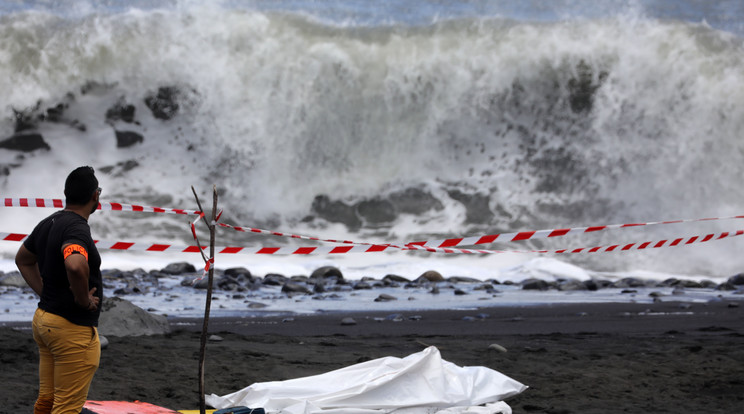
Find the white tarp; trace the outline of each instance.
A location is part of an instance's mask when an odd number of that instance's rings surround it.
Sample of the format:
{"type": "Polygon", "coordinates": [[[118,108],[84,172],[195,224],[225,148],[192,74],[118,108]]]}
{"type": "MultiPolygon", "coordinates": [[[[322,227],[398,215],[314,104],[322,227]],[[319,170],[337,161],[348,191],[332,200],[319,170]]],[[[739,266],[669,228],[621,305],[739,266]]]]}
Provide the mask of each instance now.
{"type": "Polygon", "coordinates": [[[384,413],[407,414],[494,414],[498,413],[511,414],[511,408],[501,400],[524,391],[528,387],[488,367],[461,367],[442,359],[438,349],[433,346],[404,358],[385,357],[369,361],[319,375],[283,381],[257,383],[234,393],[220,397],[213,394],[206,397],[206,402],[216,408],[226,408],[240,406],[265,409],[267,413],[288,414],[377,414],[384,413]]]}

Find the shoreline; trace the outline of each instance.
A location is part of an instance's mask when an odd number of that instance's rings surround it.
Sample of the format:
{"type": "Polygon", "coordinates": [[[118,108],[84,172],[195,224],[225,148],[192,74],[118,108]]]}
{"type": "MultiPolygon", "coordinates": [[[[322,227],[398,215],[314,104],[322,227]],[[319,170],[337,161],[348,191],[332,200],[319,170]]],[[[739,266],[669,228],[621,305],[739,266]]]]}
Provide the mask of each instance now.
{"type": "MultiPolygon", "coordinates": [[[[315,315],[274,316],[259,318],[210,318],[210,339],[207,350],[206,389],[209,394],[226,395],[256,382],[276,381],[318,374],[382,356],[405,357],[430,345],[437,346],[445,359],[461,366],[487,366],[530,386],[528,390],[506,401],[516,413],[652,412],[657,413],[697,412],[718,413],[736,412],[744,402],[744,303],[729,301],[698,304],[664,302],[649,304],[574,304],[502,308],[483,308],[471,311],[445,311],[402,312],[402,321],[387,319],[390,313],[368,312],[331,312],[315,315]],[[357,325],[341,325],[342,318],[353,317],[357,325]],[[507,349],[505,353],[488,347],[494,343],[507,349]]],[[[197,364],[201,324],[200,319],[170,318],[171,334],[135,337],[110,337],[88,397],[92,400],[138,400],[174,409],[198,408],[197,364]]],[[[19,412],[30,412],[37,387],[37,351],[29,330],[0,327],[0,353],[4,365],[0,379],[5,385],[0,392],[0,405],[19,412]]]]}

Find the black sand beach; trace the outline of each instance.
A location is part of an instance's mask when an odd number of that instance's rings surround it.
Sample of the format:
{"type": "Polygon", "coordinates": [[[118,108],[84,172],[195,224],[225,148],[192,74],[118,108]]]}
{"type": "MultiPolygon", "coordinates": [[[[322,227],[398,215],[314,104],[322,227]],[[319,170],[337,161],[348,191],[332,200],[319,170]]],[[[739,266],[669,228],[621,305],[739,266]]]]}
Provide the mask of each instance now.
{"type": "MultiPolygon", "coordinates": [[[[440,348],[443,358],[462,366],[488,366],[530,386],[528,390],[507,401],[516,413],[736,413],[744,411],[744,302],[723,301],[704,304],[661,303],[647,304],[580,304],[515,308],[488,308],[475,311],[443,311],[405,312],[398,322],[384,314],[363,313],[240,319],[211,319],[209,332],[223,339],[209,342],[206,373],[206,392],[222,395],[241,389],[255,382],[283,380],[326,372],[366,360],[386,356],[408,356],[431,344],[440,348]],[[341,325],[342,318],[352,317],[357,325],[341,325]],[[489,347],[492,343],[505,347],[506,353],[489,347]]],[[[88,396],[93,400],[139,400],[174,409],[198,408],[197,366],[201,320],[172,319],[172,334],[143,337],[109,337],[110,344],[102,353],[101,365],[88,396]]],[[[37,389],[37,351],[27,324],[0,328],[0,357],[2,361],[0,403],[3,412],[31,412],[37,389]]]]}

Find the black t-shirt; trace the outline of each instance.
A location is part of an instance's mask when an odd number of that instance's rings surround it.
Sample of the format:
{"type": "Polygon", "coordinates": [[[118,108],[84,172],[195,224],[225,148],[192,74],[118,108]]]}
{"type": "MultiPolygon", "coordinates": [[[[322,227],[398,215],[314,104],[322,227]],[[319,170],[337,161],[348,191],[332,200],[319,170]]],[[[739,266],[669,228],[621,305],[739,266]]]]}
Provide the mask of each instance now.
{"type": "Polygon", "coordinates": [[[88,254],[89,276],[88,289],[97,288],[95,295],[102,300],[103,289],[100,269],[101,259],[91,235],[88,223],[84,218],[74,212],[62,210],[54,213],[39,223],[23,244],[28,250],[36,255],[43,283],[43,287],[39,307],[46,311],[60,316],[75,324],[83,326],[97,326],[100,313],[100,306],[94,313],[76,304],[68,279],[62,251],[62,246],[69,243],[78,244],[85,248],[88,254]]]}

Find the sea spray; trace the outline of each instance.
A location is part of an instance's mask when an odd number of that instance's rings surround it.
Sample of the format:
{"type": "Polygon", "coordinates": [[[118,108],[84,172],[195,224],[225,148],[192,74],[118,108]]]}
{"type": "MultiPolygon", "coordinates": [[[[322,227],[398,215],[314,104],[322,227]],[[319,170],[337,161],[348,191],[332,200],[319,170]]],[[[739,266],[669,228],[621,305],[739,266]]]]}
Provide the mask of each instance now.
{"type": "MultiPolygon", "coordinates": [[[[636,15],[537,23],[500,18],[461,17],[417,26],[399,23],[364,26],[327,23],[303,14],[193,6],[171,9],[135,9],[112,13],[82,13],[75,17],[26,12],[0,18],[0,89],[7,104],[1,108],[0,140],[15,135],[20,113],[51,149],[25,153],[0,148],[2,192],[8,196],[60,197],[59,177],[81,163],[95,166],[110,201],[192,208],[189,187],[206,188],[217,183],[226,222],[338,238],[394,242],[524,230],[741,214],[742,194],[737,190],[744,145],[739,137],[743,122],[742,38],[701,24],[651,19],[636,15]],[[164,89],[173,91],[169,117],[160,116],[152,103],[164,89]],[[117,145],[117,132],[137,133],[142,139],[124,147],[117,145]],[[134,108],[131,118],[106,115],[121,106],[134,108]],[[61,105],[61,116],[50,117],[49,109],[61,105]]],[[[645,268],[676,272],[735,273],[741,241],[731,240],[699,247],[640,253],[565,256],[565,260],[600,269],[645,268]]],[[[188,220],[181,217],[104,213],[90,221],[98,238],[140,241],[189,241],[188,220]]],[[[509,249],[557,248],[642,241],[738,229],[736,221],[608,232],[591,237],[489,247],[509,249]]],[[[0,219],[4,231],[27,232],[47,212],[6,210],[0,219]]],[[[281,244],[287,241],[222,231],[220,238],[226,244],[281,244]]]]}

